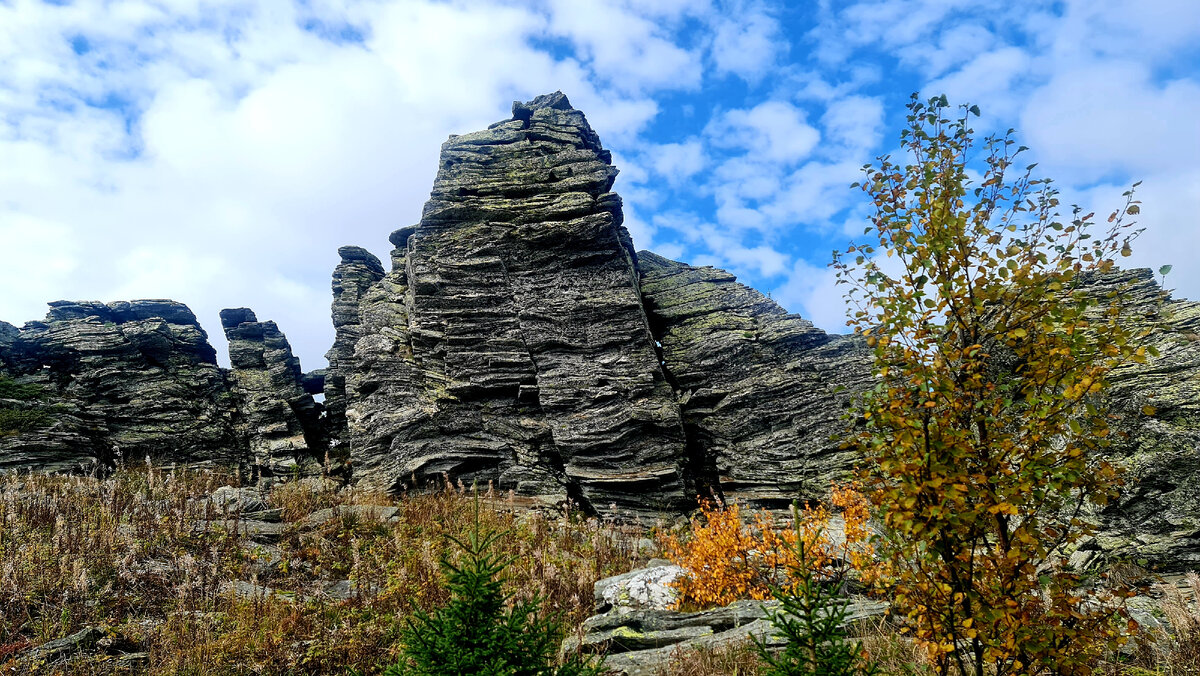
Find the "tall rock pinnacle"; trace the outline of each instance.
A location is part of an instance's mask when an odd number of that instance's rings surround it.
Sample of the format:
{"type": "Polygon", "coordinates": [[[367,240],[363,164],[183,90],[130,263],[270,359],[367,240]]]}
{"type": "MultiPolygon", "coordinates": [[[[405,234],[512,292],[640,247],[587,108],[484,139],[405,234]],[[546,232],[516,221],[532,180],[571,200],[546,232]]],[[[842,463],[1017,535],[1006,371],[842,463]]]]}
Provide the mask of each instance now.
{"type": "MultiPolygon", "coordinates": [[[[393,233],[392,271],[360,296],[357,323],[347,318],[339,338],[359,335],[352,354],[353,370],[331,365],[327,397],[344,403],[355,476],[383,488],[437,479],[444,473],[466,480],[483,479],[548,499],[570,498],[590,509],[629,508],[643,511],[680,508],[692,492],[682,420],[673,390],[667,382],[642,304],[631,240],[622,224],[621,199],[610,191],[617,171],[585,118],[560,92],[513,105],[513,117],[479,132],[451,137],[442,147],[440,167],[420,224],[393,233]]],[[[344,282],[334,308],[345,306],[346,291],[344,282]]],[[[352,263],[343,252],[342,279],[352,263]]]]}

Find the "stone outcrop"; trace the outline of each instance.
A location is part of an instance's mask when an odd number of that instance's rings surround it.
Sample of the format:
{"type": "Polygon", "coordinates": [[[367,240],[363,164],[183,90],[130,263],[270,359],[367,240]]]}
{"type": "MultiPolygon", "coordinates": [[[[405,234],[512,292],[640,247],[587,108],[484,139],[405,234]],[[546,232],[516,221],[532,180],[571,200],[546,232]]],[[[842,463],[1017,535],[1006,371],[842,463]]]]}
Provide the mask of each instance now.
{"type": "Polygon", "coordinates": [[[704,476],[717,479],[711,488],[729,499],[760,506],[784,507],[799,497],[820,497],[854,462],[840,446],[839,437],[851,424],[847,417],[851,393],[862,391],[870,377],[870,351],[854,337],[828,335],[797,315],[791,314],[762,294],[737,282],[732,274],[709,267],[694,267],[642,251],[638,259],[646,310],[654,333],[661,345],[664,368],[679,397],[691,455],[705,462],[704,476]]]}
{"type": "Polygon", "coordinates": [[[1149,269],[1125,271],[1102,278],[1094,285],[1097,295],[1119,292],[1119,300],[1133,317],[1139,317],[1155,326],[1149,342],[1160,354],[1141,364],[1131,364],[1113,372],[1108,399],[1117,418],[1115,427],[1121,434],[1112,446],[1112,457],[1128,469],[1121,497],[1100,515],[1103,529],[1095,541],[1084,547],[1108,553],[1110,559],[1145,560],[1165,569],[1180,570],[1200,568],[1200,302],[1170,299],[1158,305],[1162,292],[1149,269]]]}
{"type": "Polygon", "coordinates": [[[333,294],[332,319],[335,335],[334,344],[325,356],[330,364],[323,377],[327,426],[331,435],[332,450],[342,460],[348,459],[348,445],[343,445],[342,440],[348,430],[346,419],[346,375],[355,371],[354,353],[357,342],[362,337],[360,303],[364,294],[385,276],[384,269],[377,257],[361,247],[347,246],[339,249],[341,261],[334,271],[332,287],[333,294]]]}
{"type": "MultiPolygon", "coordinates": [[[[671,659],[679,655],[681,651],[739,645],[753,639],[770,647],[780,647],[787,642],[773,627],[771,617],[780,611],[780,602],[743,600],[726,606],[701,611],[687,612],[672,609],[678,598],[678,591],[670,584],[683,570],[664,560],[651,560],[646,567],[598,581],[595,585],[596,614],[582,622],[581,637],[569,637],[564,641],[563,650],[606,654],[605,667],[615,673],[630,676],[649,676],[661,673],[671,659]]],[[[888,603],[860,597],[849,597],[847,601],[847,624],[886,614],[888,603]]]]}
{"type": "Polygon", "coordinates": [[[108,303],[59,301],[52,304],[45,321],[27,323],[16,335],[6,328],[0,348],[5,371],[16,383],[37,388],[45,423],[34,430],[0,437],[0,469],[27,468],[70,468],[97,462],[111,463],[122,457],[141,461],[144,457],[175,461],[237,461],[230,419],[234,410],[212,347],[192,312],[183,304],[161,300],[108,303]]]}
{"type": "Polygon", "coordinates": [[[304,374],[286,338],[273,321],[260,322],[251,310],[243,308],[221,310],[220,317],[229,346],[232,390],[236,400],[236,428],[256,469],[268,475],[295,471],[303,463],[312,465],[323,459],[326,443],[320,408],[304,385],[304,374]]]}
{"type": "Polygon", "coordinates": [[[0,368],[8,367],[8,359],[16,358],[12,351],[13,347],[19,338],[21,332],[16,326],[0,320],[0,368]]]}
{"type": "MultiPolygon", "coordinates": [[[[465,480],[493,480],[527,494],[578,501],[585,509],[676,510],[687,504],[694,489],[678,403],[666,379],[642,305],[632,244],[622,222],[620,197],[609,191],[617,172],[585,118],[559,93],[514,106],[512,118],[481,132],[453,137],[443,145],[438,175],[419,224],[393,233],[392,271],[360,295],[357,321],[344,321],[339,338],[359,332],[351,369],[341,367],[345,347],[334,345],[340,366],[330,366],[329,382],[336,398],[338,381],[344,379],[350,452],[357,477],[373,486],[395,490],[414,479],[419,484],[447,473],[465,480]]],[[[370,261],[348,260],[344,252],[335,289],[352,275],[375,274],[370,261]]],[[[359,289],[354,286],[335,301],[335,315],[343,313],[342,299],[359,289]]]]}

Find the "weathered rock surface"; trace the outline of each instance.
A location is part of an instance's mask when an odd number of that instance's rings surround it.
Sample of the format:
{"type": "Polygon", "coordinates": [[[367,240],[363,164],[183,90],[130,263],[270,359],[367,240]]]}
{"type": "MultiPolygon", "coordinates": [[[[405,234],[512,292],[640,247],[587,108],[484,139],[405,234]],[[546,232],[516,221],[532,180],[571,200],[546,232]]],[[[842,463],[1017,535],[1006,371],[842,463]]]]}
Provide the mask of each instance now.
{"type": "Polygon", "coordinates": [[[16,326],[0,320],[0,369],[9,365],[8,359],[14,359],[15,355],[11,354],[11,350],[19,338],[21,332],[16,326]]]}
{"type": "MultiPolygon", "coordinates": [[[[711,648],[743,642],[753,638],[769,646],[780,646],[785,642],[775,631],[770,619],[781,607],[777,601],[738,601],[727,606],[696,612],[685,612],[670,609],[677,599],[668,579],[678,574],[679,568],[664,561],[652,562],[648,567],[598,581],[595,586],[598,614],[586,619],[581,627],[582,639],[571,637],[564,641],[564,652],[582,648],[585,652],[606,653],[605,667],[618,673],[633,676],[658,674],[677,650],[711,648]]],[[[889,604],[864,598],[850,598],[847,623],[885,614],[889,604]]]]}
{"type": "Polygon", "coordinates": [[[303,385],[304,375],[287,339],[272,321],[259,322],[253,312],[245,308],[221,310],[220,317],[229,345],[232,384],[237,406],[236,427],[257,469],[267,475],[291,471],[302,463],[314,464],[323,460],[326,443],[320,407],[303,385]]]}
{"type": "Polygon", "coordinates": [[[679,395],[691,456],[701,458],[708,476],[718,479],[712,487],[726,498],[767,507],[784,507],[799,497],[818,497],[853,464],[853,458],[839,449],[840,438],[851,424],[846,418],[851,394],[862,391],[870,378],[871,355],[862,342],[851,337],[826,334],[798,315],[791,314],[759,292],[737,282],[732,274],[709,267],[694,267],[642,251],[638,256],[645,307],[655,334],[661,344],[665,371],[679,395]]]}
{"type": "Polygon", "coordinates": [[[1120,500],[1101,513],[1102,533],[1087,547],[1100,549],[1113,558],[1143,559],[1164,570],[1200,569],[1200,302],[1168,299],[1158,309],[1156,300],[1162,292],[1148,268],[1107,275],[1096,284],[1097,293],[1119,290],[1121,300],[1132,313],[1158,325],[1150,341],[1160,354],[1142,364],[1131,364],[1112,373],[1109,400],[1118,418],[1115,427],[1128,436],[1114,441],[1112,456],[1129,470],[1120,500]]]}
{"type": "Polygon", "coordinates": [[[645,567],[598,581],[594,587],[595,604],[597,612],[604,613],[614,612],[622,613],[645,609],[666,609],[671,607],[679,600],[679,592],[672,584],[685,574],[683,568],[663,559],[653,559],[645,567]]]}
{"type": "Polygon", "coordinates": [[[342,460],[348,459],[349,446],[342,443],[348,431],[346,416],[346,375],[355,371],[354,349],[362,334],[361,328],[360,303],[364,294],[385,276],[384,270],[378,258],[361,247],[346,246],[339,249],[341,261],[334,271],[332,287],[333,295],[332,320],[335,331],[335,342],[325,356],[330,364],[323,377],[327,426],[331,439],[331,450],[342,460]]]}
{"type": "Polygon", "coordinates": [[[481,132],[451,138],[442,148],[441,166],[421,223],[393,233],[392,271],[385,274],[377,259],[357,247],[344,247],[333,280],[335,340],[325,381],[331,436],[348,443],[357,479],[389,490],[450,476],[491,481],[549,501],[569,498],[594,511],[672,511],[694,506],[695,495],[712,492],[765,505],[786,504],[805,491],[819,493],[851,463],[830,437],[841,428],[847,398],[869,376],[865,351],[855,340],[826,334],[720,270],[687,266],[646,252],[635,254],[622,223],[621,199],[610,191],[616,171],[584,117],[560,93],[513,105],[513,118],[481,132]]]}
{"type": "Polygon", "coordinates": [[[578,501],[585,509],[676,510],[686,505],[693,490],[679,407],[664,374],[644,312],[630,238],[623,227],[619,197],[609,191],[617,171],[585,118],[560,93],[513,105],[513,118],[480,132],[453,137],[443,145],[438,177],[419,224],[393,233],[392,271],[364,291],[346,283],[376,274],[370,260],[344,258],[334,285],[343,289],[334,306],[335,318],[345,314],[344,298],[359,292],[358,318],[341,321],[346,337],[358,332],[351,369],[343,368],[345,344],[334,344],[339,366],[331,365],[328,381],[336,399],[339,380],[345,379],[346,413],[355,475],[368,484],[394,490],[414,478],[420,484],[446,473],[465,479],[493,480],[526,494],[578,501]]]}
{"type": "Polygon", "coordinates": [[[15,335],[6,328],[0,347],[4,369],[19,383],[39,386],[45,394],[42,410],[47,417],[47,427],[0,438],[0,469],[30,468],[63,469],[97,461],[111,462],[122,456],[140,461],[145,457],[182,462],[209,461],[238,462],[230,420],[233,406],[207,336],[187,306],[163,299],[108,303],[55,301],[45,321],[28,323],[15,335]]]}

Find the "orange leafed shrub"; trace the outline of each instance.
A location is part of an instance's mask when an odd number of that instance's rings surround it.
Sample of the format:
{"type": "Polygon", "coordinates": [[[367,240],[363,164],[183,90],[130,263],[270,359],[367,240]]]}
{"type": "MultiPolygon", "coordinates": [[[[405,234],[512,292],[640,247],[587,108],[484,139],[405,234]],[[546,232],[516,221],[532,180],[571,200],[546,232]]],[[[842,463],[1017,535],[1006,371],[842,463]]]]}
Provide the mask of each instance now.
{"type": "Polygon", "coordinates": [[[794,508],[789,522],[780,525],[769,511],[761,510],[744,520],[739,504],[725,505],[708,500],[700,500],[701,515],[692,519],[689,538],[670,534],[661,540],[669,559],[684,569],[685,574],[674,583],[681,593],[678,606],[700,608],[728,604],[740,599],[764,600],[771,597],[772,586],[790,587],[791,572],[799,567],[797,541],[802,537],[814,567],[826,569],[839,559],[855,570],[868,571],[874,553],[867,524],[869,515],[867,498],[853,486],[834,486],[831,503],[843,513],[845,538],[841,543],[834,542],[830,527],[831,513],[824,505],[812,505],[799,509],[794,508]]]}

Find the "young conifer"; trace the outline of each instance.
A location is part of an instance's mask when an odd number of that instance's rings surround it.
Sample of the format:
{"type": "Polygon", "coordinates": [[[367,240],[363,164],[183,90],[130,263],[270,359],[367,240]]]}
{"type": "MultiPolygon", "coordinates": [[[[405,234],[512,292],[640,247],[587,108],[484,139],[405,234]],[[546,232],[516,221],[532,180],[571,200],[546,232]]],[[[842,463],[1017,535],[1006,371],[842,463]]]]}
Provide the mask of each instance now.
{"type": "Polygon", "coordinates": [[[799,521],[797,517],[796,559],[798,563],[789,571],[791,583],[790,590],[775,588],[773,596],[782,604],[769,615],[777,634],[788,641],[782,651],[777,653],[770,650],[764,642],[754,641],[760,656],[766,665],[763,676],[872,676],[877,673],[876,667],[865,659],[861,642],[850,641],[845,624],[849,615],[849,602],[842,594],[842,580],[822,581],[806,537],[799,533],[799,521]]]}
{"type": "Polygon", "coordinates": [[[564,631],[559,618],[545,615],[541,610],[542,599],[538,598],[509,605],[510,598],[502,589],[504,571],[510,561],[495,552],[495,544],[508,533],[486,529],[481,523],[477,498],[473,527],[465,539],[449,538],[463,553],[461,562],[455,565],[446,554],[440,560],[451,595],[449,602],[432,613],[418,611],[403,633],[404,657],[401,662],[386,669],[385,676],[456,676],[464,674],[495,676],[586,676],[602,673],[601,668],[589,664],[579,655],[570,656],[562,666],[557,664],[557,653],[564,631]]]}

